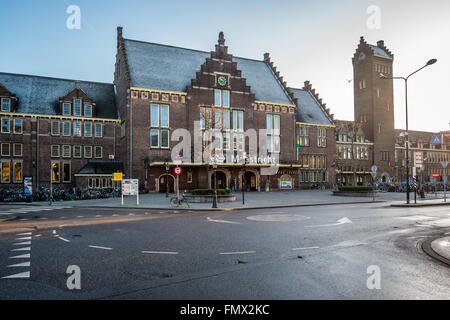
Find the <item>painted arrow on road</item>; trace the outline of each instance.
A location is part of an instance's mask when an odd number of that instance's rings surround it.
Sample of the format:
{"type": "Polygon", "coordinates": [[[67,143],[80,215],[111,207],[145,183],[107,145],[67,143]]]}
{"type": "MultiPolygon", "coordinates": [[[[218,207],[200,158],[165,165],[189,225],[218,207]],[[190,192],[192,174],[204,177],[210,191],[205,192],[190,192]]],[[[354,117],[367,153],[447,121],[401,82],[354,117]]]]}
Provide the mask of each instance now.
{"type": "Polygon", "coordinates": [[[345,217],[342,218],[336,221],[336,223],[330,224],[319,225],[309,226],[307,227],[323,227],[336,226],[346,224],[353,223],[349,218],[345,217]]]}

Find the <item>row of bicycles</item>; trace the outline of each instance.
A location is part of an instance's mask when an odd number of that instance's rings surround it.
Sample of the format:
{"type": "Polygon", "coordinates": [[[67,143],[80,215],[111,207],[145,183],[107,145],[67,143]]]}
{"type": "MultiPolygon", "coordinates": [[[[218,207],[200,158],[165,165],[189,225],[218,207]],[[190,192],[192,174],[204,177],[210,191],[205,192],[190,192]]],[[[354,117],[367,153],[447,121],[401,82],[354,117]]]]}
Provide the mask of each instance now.
{"type": "MultiPolygon", "coordinates": [[[[31,198],[34,201],[61,201],[84,200],[117,197],[121,196],[121,192],[119,189],[109,188],[100,189],[84,188],[74,188],[70,189],[54,188],[52,189],[42,186],[37,190],[36,190],[31,198]]],[[[29,201],[30,197],[24,196],[22,189],[0,189],[0,202],[20,202],[29,201]]]]}

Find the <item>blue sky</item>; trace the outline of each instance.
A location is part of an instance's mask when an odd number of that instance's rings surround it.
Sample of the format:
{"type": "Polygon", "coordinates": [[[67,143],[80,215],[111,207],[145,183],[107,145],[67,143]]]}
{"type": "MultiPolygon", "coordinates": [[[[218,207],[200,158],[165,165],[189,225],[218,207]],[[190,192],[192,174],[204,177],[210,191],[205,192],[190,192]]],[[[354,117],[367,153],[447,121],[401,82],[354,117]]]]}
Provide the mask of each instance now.
{"type": "MultiPolygon", "coordinates": [[[[25,0],[21,1],[2,1],[0,5],[0,27],[3,47],[0,51],[0,71],[106,82],[112,82],[116,49],[116,26],[124,26],[124,36],[128,38],[179,46],[208,51],[213,50],[219,31],[224,31],[230,53],[242,57],[262,59],[264,52],[270,52],[273,61],[290,87],[302,87],[305,80],[309,80],[337,118],[353,120],[353,86],[346,80],[352,78],[351,58],[362,34],[370,44],[382,39],[395,55],[394,70],[395,75],[406,75],[423,65],[429,58],[438,58],[438,63],[420,72],[411,79],[409,99],[410,129],[425,130],[449,130],[450,107],[446,94],[450,85],[450,46],[448,40],[450,33],[450,1],[444,0],[421,1],[417,0],[357,0],[335,1],[268,0],[224,1],[208,0],[173,1],[111,0],[25,0]],[[67,9],[72,4],[81,8],[81,30],[70,30],[66,27],[67,9]],[[371,29],[366,26],[369,15],[366,10],[371,5],[377,5],[381,11],[380,29],[371,29]]],[[[395,105],[396,127],[405,127],[403,83],[399,82],[395,84],[395,105]]]]}

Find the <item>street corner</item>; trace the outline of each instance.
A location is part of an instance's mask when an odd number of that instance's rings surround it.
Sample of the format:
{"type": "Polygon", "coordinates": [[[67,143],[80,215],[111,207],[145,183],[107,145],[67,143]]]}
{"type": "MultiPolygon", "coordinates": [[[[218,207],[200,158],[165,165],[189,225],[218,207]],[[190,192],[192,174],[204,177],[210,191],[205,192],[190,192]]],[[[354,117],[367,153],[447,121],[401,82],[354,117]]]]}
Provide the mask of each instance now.
{"type": "Polygon", "coordinates": [[[422,247],[423,251],[433,258],[449,266],[450,266],[450,236],[443,236],[445,237],[439,236],[441,237],[434,237],[426,240],[422,243],[422,247]]]}

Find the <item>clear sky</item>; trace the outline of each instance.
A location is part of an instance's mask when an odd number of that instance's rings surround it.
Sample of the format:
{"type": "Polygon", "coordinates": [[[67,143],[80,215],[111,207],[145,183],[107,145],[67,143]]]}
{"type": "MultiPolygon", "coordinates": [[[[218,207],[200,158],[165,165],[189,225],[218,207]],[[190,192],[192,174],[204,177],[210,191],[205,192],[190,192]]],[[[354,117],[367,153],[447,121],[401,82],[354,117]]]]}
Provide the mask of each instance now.
{"type": "MultiPolygon", "coordinates": [[[[0,71],[104,82],[112,82],[116,49],[116,26],[124,26],[124,37],[208,51],[213,50],[220,31],[224,31],[229,52],[237,56],[262,60],[264,52],[269,52],[277,68],[291,87],[302,87],[305,80],[309,80],[337,119],[353,120],[353,84],[348,82],[353,76],[351,59],[361,36],[374,45],[380,38],[395,55],[394,75],[405,76],[423,65],[431,58],[437,58],[438,62],[413,76],[409,83],[409,129],[433,131],[450,130],[450,104],[447,97],[450,86],[450,0],[343,0],[339,1],[265,0],[229,0],[225,1],[207,0],[162,1],[144,0],[23,0],[19,1],[0,1],[0,28],[1,32],[0,71]],[[81,11],[81,29],[67,29],[66,22],[70,15],[66,11],[70,5],[77,5],[81,11]],[[371,4],[380,8],[380,20],[373,20],[373,12],[366,13],[371,4]]],[[[394,86],[396,127],[405,127],[404,87],[402,81],[397,81],[394,86]]]]}

